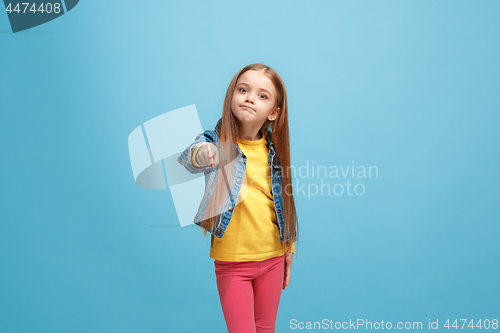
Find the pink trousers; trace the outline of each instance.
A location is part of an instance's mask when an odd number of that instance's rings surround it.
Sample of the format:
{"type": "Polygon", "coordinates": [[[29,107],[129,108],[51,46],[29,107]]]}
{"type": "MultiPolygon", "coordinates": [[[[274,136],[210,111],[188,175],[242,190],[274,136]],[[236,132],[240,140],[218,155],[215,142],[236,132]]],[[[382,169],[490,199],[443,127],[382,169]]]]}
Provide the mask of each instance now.
{"type": "Polygon", "coordinates": [[[229,333],[254,333],[275,332],[275,326],[284,278],[285,255],[261,261],[239,262],[214,261],[217,284],[222,308],[229,333]]]}

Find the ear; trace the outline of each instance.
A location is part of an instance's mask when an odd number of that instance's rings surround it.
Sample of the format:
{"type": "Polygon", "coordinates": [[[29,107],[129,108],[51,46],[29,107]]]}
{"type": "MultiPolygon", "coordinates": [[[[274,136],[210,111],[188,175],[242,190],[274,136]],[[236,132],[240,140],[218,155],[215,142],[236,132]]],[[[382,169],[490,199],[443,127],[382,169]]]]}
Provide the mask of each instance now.
{"type": "Polygon", "coordinates": [[[268,119],[268,120],[273,121],[277,118],[278,114],[278,111],[281,109],[278,107],[276,108],[269,114],[268,119]]]}

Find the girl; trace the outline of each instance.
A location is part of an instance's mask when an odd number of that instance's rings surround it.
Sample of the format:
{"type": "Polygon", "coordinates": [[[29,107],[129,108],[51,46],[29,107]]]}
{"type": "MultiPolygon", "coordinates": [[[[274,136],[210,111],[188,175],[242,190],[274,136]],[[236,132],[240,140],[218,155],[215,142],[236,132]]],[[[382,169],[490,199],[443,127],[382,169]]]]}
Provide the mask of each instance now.
{"type": "Polygon", "coordinates": [[[269,67],[259,63],[244,67],[234,76],[227,90],[221,117],[213,130],[208,130],[198,135],[193,143],[176,159],[191,173],[204,172],[206,185],[204,195],[194,222],[203,228],[204,236],[210,231],[212,235],[210,256],[214,261],[218,292],[227,327],[230,333],[244,333],[275,332],[275,325],[281,293],[289,284],[292,260],[298,233],[298,225],[293,196],[291,177],[289,173],[290,161],[287,97],[284,82],[276,71],[269,67]]]}

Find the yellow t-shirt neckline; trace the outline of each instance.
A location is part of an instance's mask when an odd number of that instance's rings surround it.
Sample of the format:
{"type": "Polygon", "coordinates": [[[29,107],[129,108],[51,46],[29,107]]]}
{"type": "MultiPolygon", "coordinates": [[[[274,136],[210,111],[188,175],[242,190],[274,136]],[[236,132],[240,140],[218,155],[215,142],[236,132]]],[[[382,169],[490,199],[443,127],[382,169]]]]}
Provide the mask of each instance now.
{"type": "Polygon", "coordinates": [[[248,140],[240,138],[238,138],[238,143],[240,143],[248,145],[259,145],[266,142],[266,136],[264,133],[263,137],[257,140],[248,140]]]}

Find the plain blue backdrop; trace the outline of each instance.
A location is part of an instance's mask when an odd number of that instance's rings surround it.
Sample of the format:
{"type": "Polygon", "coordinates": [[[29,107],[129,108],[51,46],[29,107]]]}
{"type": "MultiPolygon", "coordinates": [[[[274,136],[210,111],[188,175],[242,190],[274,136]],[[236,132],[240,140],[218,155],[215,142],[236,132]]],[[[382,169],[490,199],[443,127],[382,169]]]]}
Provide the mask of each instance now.
{"type": "MultiPolygon", "coordinates": [[[[0,201],[0,332],[226,332],[226,327],[217,292],[213,261],[209,256],[210,241],[196,225],[180,228],[169,190],[145,190],[134,183],[126,140],[132,130],[153,117],[195,103],[204,129],[212,128],[220,116],[227,85],[237,70],[250,63],[262,62],[276,69],[285,81],[288,92],[292,165],[299,166],[377,166],[379,177],[322,179],[330,184],[363,183],[364,195],[296,195],[299,225],[298,257],[294,257],[290,286],[282,293],[276,332],[294,331],[289,321],[313,322],[325,319],[342,322],[364,319],[374,322],[422,322],[425,331],[429,320],[439,320],[440,330],[447,319],[499,319],[499,178],[500,2],[491,0],[459,1],[229,1],[82,1],[71,12],[43,25],[13,35],[6,13],[0,15],[1,196],[0,201]]],[[[320,184],[320,178],[300,179],[301,184],[320,184]]]]}

